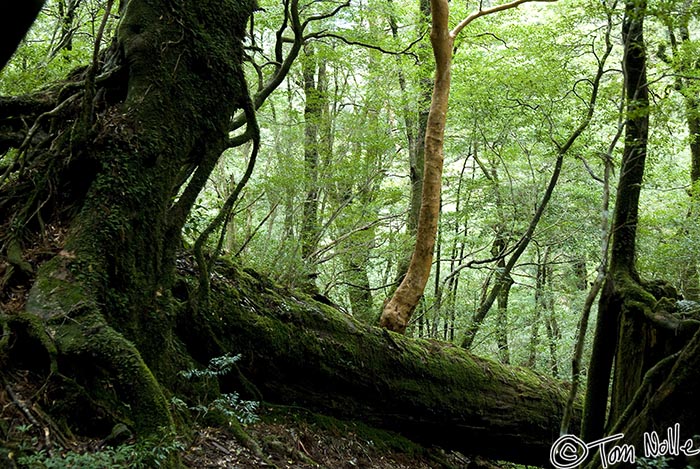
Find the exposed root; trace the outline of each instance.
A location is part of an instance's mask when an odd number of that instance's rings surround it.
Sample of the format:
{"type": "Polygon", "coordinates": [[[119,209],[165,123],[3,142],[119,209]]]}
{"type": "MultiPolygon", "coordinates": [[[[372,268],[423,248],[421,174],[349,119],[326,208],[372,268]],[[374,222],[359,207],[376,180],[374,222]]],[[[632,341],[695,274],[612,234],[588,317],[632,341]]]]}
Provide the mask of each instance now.
{"type": "Polygon", "coordinates": [[[243,428],[242,426],[237,420],[233,419],[230,425],[229,430],[243,446],[247,448],[257,457],[264,460],[268,459],[255,439],[250,436],[243,428]]]}

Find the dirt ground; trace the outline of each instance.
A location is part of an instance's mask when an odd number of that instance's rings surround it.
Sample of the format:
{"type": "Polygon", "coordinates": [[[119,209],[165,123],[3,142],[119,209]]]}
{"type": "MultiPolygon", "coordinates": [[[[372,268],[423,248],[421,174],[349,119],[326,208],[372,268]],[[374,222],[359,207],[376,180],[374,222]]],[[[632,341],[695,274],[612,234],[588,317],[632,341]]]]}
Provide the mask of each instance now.
{"type": "MultiPolygon", "coordinates": [[[[316,414],[302,408],[263,405],[258,409],[259,421],[246,427],[245,431],[255,443],[245,445],[226,428],[196,425],[193,435],[186,439],[177,438],[182,447],[181,456],[184,465],[191,469],[215,469],[271,468],[286,469],[316,468],[339,469],[429,469],[433,468],[474,469],[515,468],[513,465],[499,465],[476,458],[469,458],[459,453],[446,452],[438,448],[424,448],[394,433],[373,429],[359,422],[347,422],[316,414]]],[[[25,466],[17,463],[21,455],[42,454],[60,458],[72,455],[97,455],[111,446],[107,439],[89,439],[65,435],[51,418],[45,414],[34,398],[43,391],[26,374],[14,374],[10,380],[0,372],[0,467],[13,469],[25,466]]],[[[64,462],[52,467],[90,469],[107,469],[95,466],[97,458],[91,458],[89,463],[64,462]]],[[[134,444],[134,440],[126,429],[127,436],[114,444],[134,444]]],[[[110,464],[109,469],[128,466],[110,464]]]]}
{"type": "Polygon", "coordinates": [[[248,427],[246,431],[256,440],[267,459],[259,458],[224,431],[216,428],[200,428],[192,445],[185,452],[184,461],[192,469],[227,468],[282,468],[286,469],[307,468],[352,469],[358,468],[395,469],[468,468],[499,467],[480,460],[472,460],[458,453],[446,453],[439,449],[425,449],[395,434],[369,429],[361,424],[336,421],[331,419],[315,422],[316,416],[282,415],[276,413],[276,417],[264,416],[260,422],[248,427]]]}

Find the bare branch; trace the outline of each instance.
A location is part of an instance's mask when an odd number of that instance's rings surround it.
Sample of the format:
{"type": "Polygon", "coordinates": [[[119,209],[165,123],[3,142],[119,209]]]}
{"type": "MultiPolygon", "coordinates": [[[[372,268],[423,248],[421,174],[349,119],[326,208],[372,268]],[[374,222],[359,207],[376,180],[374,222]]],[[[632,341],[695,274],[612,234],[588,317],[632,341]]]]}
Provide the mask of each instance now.
{"type": "Polygon", "coordinates": [[[457,25],[449,34],[454,38],[468,25],[475,20],[481,17],[506,10],[516,8],[522,4],[532,2],[554,2],[558,0],[516,0],[503,4],[484,9],[480,7],[479,10],[471,14],[457,25]]]}
{"type": "Polygon", "coordinates": [[[388,55],[410,55],[418,62],[418,58],[416,54],[410,51],[413,47],[424,38],[425,32],[403,49],[399,51],[390,51],[380,46],[350,39],[340,35],[333,33],[322,31],[320,32],[310,34],[304,37],[304,39],[313,39],[330,38],[337,39],[349,45],[354,45],[378,51],[388,55]]]}
{"type": "MultiPolygon", "coordinates": [[[[318,249],[309,256],[310,258],[319,257],[324,253],[330,250],[350,237],[357,233],[371,229],[375,227],[384,221],[400,217],[400,215],[389,215],[387,216],[378,218],[378,219],[369,223],[353,229],[336,238],[326,245],[318,249]]],[[[323,261],[319,261],[318,263],[324,262],[331,258],[327,258],[323,261]]]]}
{"type": "Polygon", "coordinates": [[[323,14],[315,15],[311,16],[306,19],[302,25],[302,29],[305,29],[311,22],[326,19],[334,16],[343,9],[350,6],[350,0],[348,0],[343,3],[339,5],[331,11],[323,14]]]}

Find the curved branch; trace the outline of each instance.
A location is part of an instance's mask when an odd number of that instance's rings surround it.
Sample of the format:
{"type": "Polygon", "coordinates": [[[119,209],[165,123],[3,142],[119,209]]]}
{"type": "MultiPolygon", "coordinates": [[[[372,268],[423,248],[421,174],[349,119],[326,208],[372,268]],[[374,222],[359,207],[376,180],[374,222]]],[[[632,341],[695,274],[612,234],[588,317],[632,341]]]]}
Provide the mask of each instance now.
{"type": "Polygon", "coordinates": [[[475,20],[481,17],[502,11],[515,8],[525,3],[534,2],[555,2],[558,0],[515,0],[508,3],[494,6],[489,8],[479,10],[471,14],[457,25],[449,34],[454,38],[468,25],[475,20]]]}
{"type": "Polygon", "coordinates": [[[410,51],[413,47],[425,37],[425,31],[416,39],[403,49],[398,51],[394,51],[388,50],[380,46],[350,39],[338,34],[327,32],[318,32],[307,35],[304,39],[312,39],[331,38],[339,40],[348,45],[354,45],[378,51],[384,54],[391,55],[410,55],[417,61],[419,60],[417,55],[410,51]]]}
{"type": "MultiPolygon", "coordinates": [[[[277,38],[275,46],[276,59],[279,64],[276,71],[259,91],[255,95],[252,101],[254,110],[258,110],[274,90],[281,84],[291,68],[294,61],[298,56],[303,44],[303,33],[305,24],[301,23],[298,6],[300,0],[292,0],[286,12],[282,26],[277,33],[277,38]],[[282,59],[282,44],[287,41],[282,35],[288,20],[291,20],[291,27],[294,34],[291,48],[286,58],[282,59]]],[[[229,130],[232,132],[242,127],[246,122],[246,112],[240,114],[233,119],[229,130]]],[[[232,139],[229,143],[230,147],[235,145],[232,139]]]]}
{"type": "Polygon", "coordinates": [[[302,29],[305,29],[311,22],[326,19],[332,17],[341,11],[341,10],[350,6],[350,0],[346,0],[345,2],[339,5],[331,11],[323,14],[318,15],[314,15],[307,18],[302,25],[302,29]]]}
{"type": "MultiPolygon", "coordinates": [[[[209,272],[211,265],[219,254],[215,252],[209,264],[204,260],[203,247],[209,237],[228,217],[244,186],[246,185],[252,174],[260,147],[260,131],[256,115],[254,104],[248,93],[242,105],[247,124],[247,129],[246,133],[250,133],[250,137],[254,143],[246,170],[242,178],[227,199],[219,213],[199,236],[194,245],[194,252],[199,268],[199,297],[200,305],[207,305],[209,296],[209,272]]],[[[247,90],[247,86],[242,71],[240,79],[242,89],[247,90]]]]}

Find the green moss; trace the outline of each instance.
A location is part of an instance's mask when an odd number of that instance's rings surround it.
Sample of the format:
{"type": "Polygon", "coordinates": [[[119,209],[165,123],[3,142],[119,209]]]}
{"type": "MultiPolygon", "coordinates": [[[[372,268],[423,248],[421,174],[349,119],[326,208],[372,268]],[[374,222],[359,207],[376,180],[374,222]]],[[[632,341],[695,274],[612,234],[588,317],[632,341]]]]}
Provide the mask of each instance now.
{"type": "Polygon", "coordinates": [[[323,431],[340,436],[352,433],[356,435],[358,440],[369,442],[378,452],[395,451],[411,457],[424,456],[428,453],[424,447],[397,433],[372,427],[360,421],[352,420],[343,420],[298,407],[268,405],[268,409],[262,419],[267,422],[290,421],[296,423],[301,422],[315,427],[323,431]]]}
{"type": "Polygon", "coordinates": [[[67,317],[75,310],[86,305],[90,301],[90,297],[80,283],[76,282],[67,265],[65,257],[58,256],[44,263],[40,268],[35,282],[30,291],[25,309],[30,313],[46,320],[57,317],[67,317]]]}
{"type": "Polygon", "coordinates": [[[81,315],[62,325],[54,324],[56,345],[61,357],[63,372],[69,372],[80,386],[84,387],[90,396],[111,412],[114,416],[131,425],[138,435],[148,435],[160,432],[162,428],[172,429],[173,423],[166,400],[158,383],[134,346],[106,324],[100,315],[94,311],[84,311],[81,315]]]}
{"type": "MultiPolygon", "coordinates": [[[[445,421],[463,421],[465,435],[485,437],[482,427],[515,425],[516,414],[534,428],[557,428],[566,397],[562,384],[527,370],[507,367],[491,361],[477,358],[460,348],[438,341],[412,339],[361,323],[348,315],[296,293],[286,292],[283,296],[264,282],[229,267],[225,278],[214,277],[211,299],[212,319],[222,331],[222,345],[232,352],[242,354],[241,369],[260,388],[266,400],[299,404],[344,418],[359,418],[371,425],[382,424],[393,430],[406,430],[419,439],[429,439],[444,429],[435,423],[436,416],[444,416],[445,421]],[[235,270],[235,280],[228,279],[235,270]],[[426,425],[415,424],[424,420],[426,425]]],[[[469,437],[445,436],[458,441],[469,437]]],[[[469,443],[452,441],[456,445],[469,443]]]]}
{"type": "Polygon", "coordinates": [[[27,313],[19,316],[14,321],[23,323],[28,334],[38,340],[51,358],[51,371],[70,377],[62,383],[74,387],[71,395],[85,395],[91,408],[100,407],[115,418],[127,422],[141,435],[148,435],[160,432],[162,428],[171,429],[173,424],[166,401],[159,385],[134,345],[109,326],[81,282],[77,281],[66,266],[67,256],[59,256],[43,265],[31,290],[26,307],[27,313]],[[75,388],[82,388],[84,392],[77,392],[75,388]]]}

